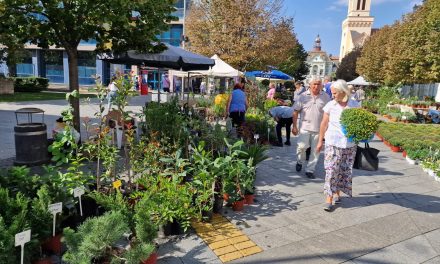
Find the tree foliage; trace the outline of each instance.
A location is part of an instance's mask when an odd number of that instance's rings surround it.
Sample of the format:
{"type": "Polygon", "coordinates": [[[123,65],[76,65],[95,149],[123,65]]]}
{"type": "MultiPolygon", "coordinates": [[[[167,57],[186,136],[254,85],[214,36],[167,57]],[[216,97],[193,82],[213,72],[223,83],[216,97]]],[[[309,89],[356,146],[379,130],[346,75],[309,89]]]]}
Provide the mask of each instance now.
{"type": "MultiPolygon", "coordinates": [[[[78,90],[78,54],[77,50],[80,40],[96,39],[96,52],[107,51],[111,47],[111,51],[118,52],[125,51],[129,49],[136,49],[142,51],[153,50],[153,46],[150,41],[155,40],[157,35],[168,27],[167,23],[175,18],[170,15],[174,10],[174,0],[150,1],[146,0],[136,1],[114,0],[99,0],[89,1],[83,0],[61,1],[54,0],[38,1],[16,0],[3,0],[3,5],[0,9],[0,21],[10,21],[6,35],[17,36],[20,41],[26,40],[43,48],[52,46],[64,48],[68,56],[69,62],[69,87],[71,91],[78,90]]],[[[75,111],[75,128],[79,130],[79,100],[74,98],[71,102],[75,111]]]]}
{"type": "Polygon", "coordinates": [[[287,54],[289,56],[284,61],[279,64],[279,69],[284,72],[292,76],[296,80],[304,80],[306,75],[309,73],[309,66],[306,62],[308,55],[303,46],[303,45],[298,42],[296,42],[294,47],[289,50],[287,54]]]}
{"type": "Polygon", "coordinates": [[[336,72],[336,78],[338,79],[342,79],[347,81],[351,81],[359,76],[360,75],[356,73],[356,63],[361,53],[362,49],[363,48],[357,47],[350,52],[345,56],[343,58],[336,72]]]}
{"type": "Polygon", "coordinates": [[[196,52],[207,56],[218,55],[229,64],[241,70],[265,69],[267,65],[276,65],[287,59],[288,51],[295,47],[297,41],[293,29],[293,19],[280,17],[281,0],[201,0],[193,4],[185,22],[187,34],[191,44],[190,49],[196,52]]]}
{"type": "Polygon", "coordinates": [[[358,61],[358,72],[370,81],[387,84],[408,83],[427,83],[440,82],[440,1],[436,0],[425,0],[422,5],[414,9],[414,12],[405,16],[399,21],[389,27],[385,27],[370,37],[364,46],[361,57],[358,61]]]}

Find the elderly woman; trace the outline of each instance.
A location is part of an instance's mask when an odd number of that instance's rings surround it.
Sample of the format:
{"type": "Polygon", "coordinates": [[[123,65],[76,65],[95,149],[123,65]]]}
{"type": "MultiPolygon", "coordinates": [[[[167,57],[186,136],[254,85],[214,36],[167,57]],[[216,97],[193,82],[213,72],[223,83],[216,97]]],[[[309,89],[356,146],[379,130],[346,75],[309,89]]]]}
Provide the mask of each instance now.
{"type": "Polygon", "coordinates": [[[352,169],[357,147],[353,142],[348,141],[348,138],[344,135],[340,121],[341,114],[344,109],[351,108],[355,108],[360,107],[358,103],[351,99],[351,91],[344,80],[338,80],[332,83],[331,89],[333,100],[327,103],[323,109],[324,113],[320,128],[319,140],[316,148],[316,152],[320,152],[323,146],[323,140],[325,137],[324,164],[326,174],[324,188],[324,192],[326,196],[326,203],[323,209],[329,212],[333,210],[333,202],[336,204],[340,203],[340,191],[351,197],[352,195],[352,169]]]}

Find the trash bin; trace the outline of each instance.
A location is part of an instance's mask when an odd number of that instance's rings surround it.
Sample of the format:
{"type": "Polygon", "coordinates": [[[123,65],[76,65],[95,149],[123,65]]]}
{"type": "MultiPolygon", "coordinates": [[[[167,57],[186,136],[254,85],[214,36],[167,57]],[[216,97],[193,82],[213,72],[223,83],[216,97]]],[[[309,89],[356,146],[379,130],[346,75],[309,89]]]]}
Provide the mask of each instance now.
{"type": "Polygon", "coordinates": [[[40,165],[49,162],[47,132],[47,127],[44,121],[44,111],[38,108],[22,108],[15,111],[17,124],[14,128],[15,136],[15,142],[16,158],[14,162],[15,165],[40,165]],[[33,114],[41,114],[41,122],[33,122],[33,114]],[[20,122],[25,118],[27,122],[20,122]]]}

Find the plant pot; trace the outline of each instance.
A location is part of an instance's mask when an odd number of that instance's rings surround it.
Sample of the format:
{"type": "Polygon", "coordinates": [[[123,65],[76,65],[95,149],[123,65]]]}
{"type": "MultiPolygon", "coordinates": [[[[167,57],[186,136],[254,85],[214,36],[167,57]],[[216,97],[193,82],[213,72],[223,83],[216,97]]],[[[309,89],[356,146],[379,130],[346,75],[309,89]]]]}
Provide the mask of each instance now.
{"type": "Polygon", "coordinates": [[[233,212],[234,211],[242,211],[244,207],[244,203],[245,201],[243,198],[242,200],[233,202],[232,205],[233,212]]]}
{"type": "Polygon", "coordinates": [[[51,258],[49,257],[45,257],[47,258],[40,259],[32,262],[32,264],[52,264],[53,262],[51,258]]]}
{"type": "Polygon", "coordinates": [[[158,236],[163,238],[164,237],[174,235],[178,235],[183,234],[183,230],[180,225],[175,219],[174,222],[168,222],[168,223],[164,225],[159,227],[158,236]]]}
{"type": "Polygon", "coordinates": [[[223,197],[224,200],[227,204],[229,200],[229,194],[225,193],[224,192],[223,197]]]}
{"type": "Polygon", "coordinates": [[[153,252],[149,257],[149,258],[143,261],[142,260],[142,264],[156,264],[157,262],[158,256],[157,252],[153,252]]]}
{"type": "Polygon", "coordinates": [[[398,146],[393,146],[391,145],[390,147],[392,152],[400,152],[401,148],[398,146]]]}
{"type": "Polygon", "coordinates": [[[245,204],[248,204],[249,205],[254,203],[254,194],[245,194],[245,204]]]}
{"type": "Polygon", "coordinates": [[[223,208],[224,198],[219,195],[214,195],[214,199],[213,210],[214,213],[221,213],[221,211],[223,208]]]}
{"type": "Polygon", "coordinates": [[[58,234],[54,236],[49,238],[43,242],[41,246],[43,250],[49,253],[54,253],[52,254],[60,255],[61,254],[62,246],[61,237],[62,239],[62,234],[58,234]]]}
{"type": "Polygon", "coordinates": [[[417,161],[415,160],[413,160],[407,156],[405,157],[407,158],[405,158],[408,163],[412,165],[416,165],[417,163],[417,161]]]}
{"type": "Polygon", "coordinates": [[[212,219],[213,215],[213,211],[212,209],[210,210],[203,210],[201,213],[203,221],[202,219],[202,221],[205,222],[210,222],[212,219]]]}
{"type": "Polygon", "coordinates": [[[402,155],[405,159],[407,155],[407,154],[405,150],[402,152],[402,155]]]}

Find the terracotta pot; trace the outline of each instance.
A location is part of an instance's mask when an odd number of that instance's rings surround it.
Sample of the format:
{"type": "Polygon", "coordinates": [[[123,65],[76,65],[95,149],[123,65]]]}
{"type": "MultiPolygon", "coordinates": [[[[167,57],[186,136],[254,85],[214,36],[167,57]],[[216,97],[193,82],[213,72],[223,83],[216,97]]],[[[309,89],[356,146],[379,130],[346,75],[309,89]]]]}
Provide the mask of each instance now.
{"type": "Polygon", "coordinates": [[[229,194],[225,193],[224,192],[223,197],[224,201],[227,202],[228,202],[229,198],[229,194]]]}
{"type": "Polygon", "coordinates": [[[58,235],[49,238],[45,241],[43,243],[41,246],[43,250],[59,255],[61,254],[62,244],[61,242],[62,234],[58,234],[58,235]]]}
{"type": "Polygon", "coordinates": [[[32,262],[32,264],[51,264],[53,263],[51,258],[49,257],[46,258],[37,260],[32,262]]]}
{"type": "Polygon", "coordinates": [[[249,205],[254,203],[254,194],[245,194],[245,204],[248,204],[249,205]]]}
{"type": "Polygon", "coordinates": [[[390,146],[389,142],[384,139],[383,141],[386,146],[390,146]]]}
{"type": "Polygon", "coordinates": [[[242,200],[233,202],[232,205],[233,212],[234,211],[242,211],[244,207],[244,203],[245,201],[243,198],[242,200]]]}
{"type": "Polygon", "coordinates": [[[142,264],[156,264],[157,262],[158,256],[157,252],[153,252],[149,257],[149,258],[143,261],[142,260],[142,264]]]}
{"type": "Polygon", "coordinates": [[[400,147],[396,146],[390,146],[392,152],[399,152],[400,151],[400,147]]]}
{"type": "Polygon", "coordinates": [[[402,155],[405,159],[407,155],[406,151],[405,150],[404,152],[403,150],[402,155]]]}

